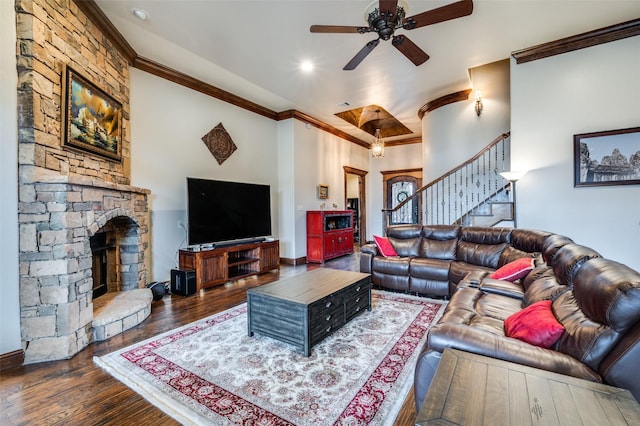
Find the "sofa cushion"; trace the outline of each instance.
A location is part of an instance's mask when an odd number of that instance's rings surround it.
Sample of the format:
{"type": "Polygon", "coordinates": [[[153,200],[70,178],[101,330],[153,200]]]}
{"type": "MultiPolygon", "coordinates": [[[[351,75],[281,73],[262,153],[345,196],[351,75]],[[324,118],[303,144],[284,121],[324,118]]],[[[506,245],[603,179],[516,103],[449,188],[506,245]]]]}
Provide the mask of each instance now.
{"type": "Polygon", "coordinates": [[[557,278],[560,283],[571,286],[573,283],[573,278],[581,267],[587,260],[598,257],[601,257],[599,253],[591,248],[571,243],[565,245],[558,250],[554,256],[553,261],[551,265],[557,278]]]}
{"type": "Polygon", "coordinates": [[[640,321],[640,274],[624,265],[607,259],[595,258],[585,262],[583,266],[576,273],[573,290],[562,294],[552,303],[556,316],[567,330],[557,343],[557,350],[579,359],[597,371],[601,362],[629,329],[640,321]]]}
{"type": "Polygon", "coordinates": [[[419,256],[420,245],[421,241],[422,225],[407,224],[405,225],[398,225],[392,226],[387,229],[387,236],[391,242],[399,256],[406,257],[414,257],[419,256]]]}
{"type": "Polygon", "coordinates": [[[504,323],[505,331],[507,336],[521,340],[536,346],[547,348],[551,347],[558,339],[564,331],[564,327],[558,322],[553,313],[551,308],[552,300],[544,300],[533,304],[520,311],[513,314],[506,319],[504,323]]]}
{"type": "Polygon", "coordinates": [[[382,287],[396,290],[409,291],[409,258],[391,257],[388,258],[377,256],[372,259],[372,284],[382,287]]]}
{"type": "Polygon", "coordinates": [[[543,258],[546,263],[553,265],[553,260],[558,250],[564,246],[574,242],[570,238],[558,234],[553,234],[546,238],[543,244],[542,251],[543,258]]]}
{"type": "Polygon", "coordinates": [[[484,227],[463,227],[461,231],[460,240],[475,243],[492,245],[504,243],[509,243],[512,230],[512,228],[484,227]]]}
{"type": "Polygon", "coordinates": [[[423,238],[421,243],[419,256],[423,258],[427,258],[449,260],[456,260],[456,251],[458,242],[457,239],[447,240],[436,240],[428,238],[423,238]]]}
{"type": "Polygon", "coordinates": [[[388,238],[373,235],[373,237],[376,245],[381,255],[385,257],[398,256],[396,251],[391,243],[388,238]]]}
{"type": "Polygon", "coordinates": [[[409,267],[409,274],[413,277],[436,280],[443,281],[448,281],[448,275],[449,267],[452,261],[450,260],[435,259],[419,257],[417,258],[412,258],[409,267]]]}
{"type": "Polygon", "coordinates": [[[461,231],[461,227],[457,225],[424,225],[422,231],[422,236],[429,239],[436,240],[456,240],[459,238],[461,231]]]}
{"type": "Polygon", "coordinates": [[[522,258],[536,258],[538,263],[542,263],[542,259],[539,252],[528,252],[520,250],[508,245],[504,249],[500,255],[498,263],[499,267],[503,266],[509,263],[522,258]]]}
{"type": "Polygon", "coordinates": [[[618,262],[602,258],[596,258],[586,262],[576,275],[574,282],[574,294],[579,307],[591,319],[607,325],[620,333],[624,333],[640,320],[640,273],[618,262]]]}
{"type": "Polygon", "coordinates": [[[499,268],[488,277],[499,280],[504,280],[513,282],[526,276],[535,266],[533,258],[520,258],[509,263],[499,268]]]}
{"type": "Polygon", "coordinates": [[[523,280],[526,285],[522,285],[525,289],[523,301],[524,305],[528,306],[537,302],[545,300],[554,300],[561,294],[569,290],[569,287],[561,284],[557,281],[552,269],[545,265],[535,269],[523,280]],[[534,274],[535,279],[529,282],[529,277],[534,274]]]}
{"type": "Polygon", "coordinates": [[[541,252],[545,241],[552,233],[545,231],[521,229],[516,228],[511,231],[510,242],[512,247],[519,250],[530,253],[541,252]]]}
{"type": "Polygon", "coordinates": [[[492,244],[481,244],[473,242],[459,241],[457,251],[456,260],[465,262],[469,264],[496,269],[498,268],[499,264],[500,255],[507,245],[506,243],[492,244]]]}
{"type": "Polygon", "coordinates": [[[450,282],[457,285],[468,273],[475,271],[485,271],[491,274],[496,268],[491,268],[468,263],[460,261],[453,261],[450,265],[449,269],[448,278],[450,282]]]}

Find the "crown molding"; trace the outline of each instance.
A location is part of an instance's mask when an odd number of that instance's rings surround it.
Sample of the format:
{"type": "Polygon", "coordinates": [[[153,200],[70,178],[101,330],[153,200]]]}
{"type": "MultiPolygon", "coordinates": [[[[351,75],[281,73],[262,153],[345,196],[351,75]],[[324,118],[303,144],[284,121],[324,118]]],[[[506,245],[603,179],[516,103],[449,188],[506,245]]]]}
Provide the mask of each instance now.
{"type": "Polygon", "coordinates": [[[307,123],[322,130],[363,147],[370,148],[370,144],[366,142],[317,119],[305,113],[295,110],[287,110],[277,113],[277,120],[279,121],[291,118],[307,123]]]}
{"type": "Polygon", "coordinates": [[[471,89],[467,89],[449,94],[443,96],[433,100],[422,106],[418,111],[418,117],[422,120],[425,115],[430,112],[434,110],[449,104],[461,101],[465,101],[468,100],[468,97],[471,92],[471,89]]]}
{"type": "Polygon", "coordinates": [[[219,88],[195,78],[183,73],[146,58],[136,56],[132,66],[141,70],[210,96],[276,121],[277,113],[270,109],[219,88]]]}
{"type": "Polygon", "coordinates": [[[528,48],[513,52],[512,55],[515,59],[517,64],[525,63],[536,60],[606,43],[634,36],[640,35],[640,18],[576,35],[528,48]]]}

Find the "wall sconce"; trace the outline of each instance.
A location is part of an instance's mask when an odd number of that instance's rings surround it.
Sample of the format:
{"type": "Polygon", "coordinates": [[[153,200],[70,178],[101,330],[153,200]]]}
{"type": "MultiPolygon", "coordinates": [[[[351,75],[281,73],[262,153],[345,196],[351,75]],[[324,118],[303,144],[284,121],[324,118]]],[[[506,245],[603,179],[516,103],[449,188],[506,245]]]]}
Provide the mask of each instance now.
{"type": "Polygon", "coordinates": [[[479,118],[483,109],[483,105],[481,96],[481,92],[480,90],[476,90],[475,95],[475,108],[476,114],[479,118]]]}

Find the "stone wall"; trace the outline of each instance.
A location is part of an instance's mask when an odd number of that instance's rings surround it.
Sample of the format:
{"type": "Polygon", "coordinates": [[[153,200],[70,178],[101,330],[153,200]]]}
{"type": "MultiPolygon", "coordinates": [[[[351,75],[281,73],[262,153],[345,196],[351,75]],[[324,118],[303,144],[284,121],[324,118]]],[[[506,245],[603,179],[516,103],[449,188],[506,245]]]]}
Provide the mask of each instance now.
{"type": "Polygon", "coordinates": [[[127,60],[70,0],[16,0],[16,23],[18,58],[18,103],[20,267],[21,330],[26,363],[71,357],[92,341],[93,304],[92,299],[92,262],[89,238],[114,219],[130,223],[119,259],[119,272],[142,288],[147,282],[150,265],[148,191],[130,186],[129,73],[127,60]],[[67,65],[122,104],[122,137],[121,141],[122,161],[113,161],[87,152],[65,149],[61,141],[62,133],[64,78],[62,74],[67,65]]]}
{"type": "Polygon", "coordinates": [[[124,184],[130,184],[129,71],[127,60],[78,8],[72,0],[16,0],[17,47],[18,51],[19,159],[20,165],[35,166],[57,171],[64,175],[75,174],[97,178],[103,181],[124,184]],[[122,162],[116,162],[82,152],[63,149],[61,141],[63,131],[62,118],[63,69],[66,64],[122,104],[122,162]]]}

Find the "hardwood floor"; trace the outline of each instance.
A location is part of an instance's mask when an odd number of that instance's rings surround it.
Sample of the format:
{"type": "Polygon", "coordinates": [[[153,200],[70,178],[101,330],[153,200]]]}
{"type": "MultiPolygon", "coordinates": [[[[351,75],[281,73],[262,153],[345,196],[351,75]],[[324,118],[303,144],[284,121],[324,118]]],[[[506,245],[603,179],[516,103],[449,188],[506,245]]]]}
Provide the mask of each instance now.
{"type": "MultiPolygon", "coordinates": [[[[282,265],[280,271],[231,282],[188,297],[166,295],[162,300],[153,303],[151,316],[139,325],[106,341],[92,344],[69,360],[57,361],[28,365],[0,372],[0,425],[120,425],[124,424],[147,425],[173,425],[178,423],[95,365],[91,359],[95,356],[101,356],[144,339],[224,310],[246,301],[247,289],[316,268],[321,265],[310,265],[290,266],[282,265]]],[[[416,413],[413,402],[412,389],[394,424],[400,426],[413,424],[416,413]]],[[[358,270],[358,253],[326,262],[324,266],[339,269],[358,270]]]]}

